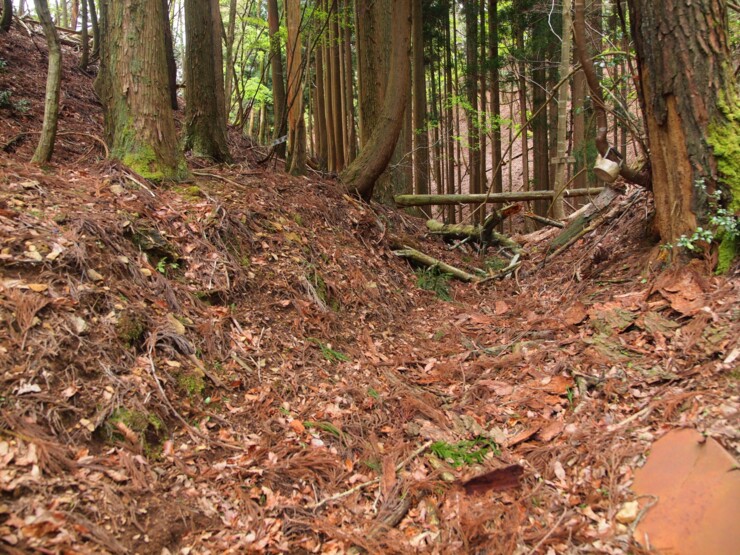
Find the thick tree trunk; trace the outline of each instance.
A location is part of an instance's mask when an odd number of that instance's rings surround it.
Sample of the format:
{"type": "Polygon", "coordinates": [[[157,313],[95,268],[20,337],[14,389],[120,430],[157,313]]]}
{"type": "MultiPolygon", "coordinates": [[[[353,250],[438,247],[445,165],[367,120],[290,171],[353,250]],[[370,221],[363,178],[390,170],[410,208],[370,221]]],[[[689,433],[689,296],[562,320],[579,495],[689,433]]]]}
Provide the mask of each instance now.
{"type": "Polygon", "coordinates": [[[57,129],[62,63],[61,49],[58,36],[49,11],[47,0],[35,0],[36,11],[43,28],[47,43],[49,54],[49,61],[46,88],[44,117],[41,134],[38,145],[32,159],[33,163],[42,164],[50,161],[53,151],[57,129]]]}
{"type": "MultiPolygon", "coordinates": [[[[273,105],[275,122],[273,139],[276,139],[285,135],[287,127],[287,121],[286,106],[287,106],[279,29],[279,22],[280,20],[278,11],[277,0],[267,0],[269,33],[271,50],[271,62],[273,105]]],[[[281,143],[275,147],[276,154],[281,158],[285,158],[286,152],[286,143],[281,143]]]]}
{"type": "Polygon", "coordinates": [[[645,0],[629,0],[631,26],[637,52],[640,88],[646,114],[657,228],[663,241],[673,241],[683,234],[691,235],[699,223],[706,221],[708,204],[706,193],[699,184],[704,183],[708,192],[721,188],[731,210],[735,212],[740,208],[740,134],[737,129],[740,118],[740,104],[733,76],[728,45],[727,2],[723,0],[665,0],[659,3],[645,0]]]}
{"type": "Polygon", "coordinates": [[[403,122],[403,116],[408,98],[410,72],[409,51],[411,28],[410,0],[393,1],[391,16],[391,61],[389,78],[381,111],[370,136],[355,161],[344,170],[340,177],[348,190],[359,195],[367,201],[371,198],[377,180],[385,170],[394,152],[403,122]]]}
{"type": "Polygon", "coordinates": [[[226,131],[223,107],[219,102],[219,90],[223,98],[223,82],[218,80],[217,74],[222,75],[222,66],[215,63],[216,59],[220,59],[221,46],[220,35],[214,34],[218,24],[213,19],[212,0],[185,0],[186,61],[187,69],[185,73],[186,95],[186,117],[185,148],[192,150],[194,154],[217,162],[231,161],[226,140],[226,131]]]}
{"type": "MultiPolygon", "coordinates": [[[[544,191],[550,189],[550,161],[548,123],[549,108],[546,107],[540,111],[538,116],[533,119],[531,126],[533,134],[533,174],[535,190],[544,191]]],[[[552,40],[547,19],[543,17],[538,20],[533,31],[534,54],[537,65],[532,72],[532,96],[533,101],[532,111],[537,112],[547,102],[547,69],[544,65],[548,55],[548,42],[552,40]]],[[[535,213],[542,216],[547,216],[549,201],[537,201],[535,205],[535,213]]]]}
{"type": "Polygon", "coordinates": [[[104,107],[106,136],[111,149],[111,156],[118,159],[145,178],[157,180],[185,178],[187,169],[179,149],[168,94],[161,0],[121,0],[114,2],[101,4],[101,20],[103,40],[101,51],[101,66],[95,86],[104,107]]]}
{"type": "Polygon", "coordinates": [[[12,0],[3,0],[3,7],[2,18],[0,18],[0,31],[7,32],[10,28],[12,21],[12,17],[13,9],[12,0]]]}

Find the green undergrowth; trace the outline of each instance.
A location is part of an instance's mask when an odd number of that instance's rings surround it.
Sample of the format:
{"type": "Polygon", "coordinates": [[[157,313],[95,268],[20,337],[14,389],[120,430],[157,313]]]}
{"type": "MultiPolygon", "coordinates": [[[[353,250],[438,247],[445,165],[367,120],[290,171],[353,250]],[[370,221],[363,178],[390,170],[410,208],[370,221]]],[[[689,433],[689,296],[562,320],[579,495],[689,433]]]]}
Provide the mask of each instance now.
{"type": "Polygon", "coordinates": [[[453,444],[448,443],[444,441],[437,441],[430,446],[431,452],[439,458],[444,460],[456,468],[464,465],[481,464],[489,453],[496,455],[500,454],[500,450],[497,444],[491,439],[482,437],[477,437],[472,440],[466,440],[453,444]]]}
{"type": "Polygon", "coordinates": [[[453,301],[449,289],[449,281],[452,275],[441,272],[436,266],[429,268],[420,268],[415,271],[417,277],[416,284],[421,289],[434,292],[439,299],[446,301],[453,301]]]}

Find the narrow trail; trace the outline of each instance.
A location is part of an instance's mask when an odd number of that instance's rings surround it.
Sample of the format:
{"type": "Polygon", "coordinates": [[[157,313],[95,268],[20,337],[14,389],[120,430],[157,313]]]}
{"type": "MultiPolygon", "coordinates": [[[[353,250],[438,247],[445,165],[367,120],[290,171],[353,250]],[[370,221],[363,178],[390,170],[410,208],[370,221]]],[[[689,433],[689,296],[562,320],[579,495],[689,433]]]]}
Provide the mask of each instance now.
{"type": "MultiPolygon", "coordinates": [[[[632,538],[633,521],[619,516],[635,495],[629,488],[652,443],[668,429],[693,426],[738,453],[738,276],[707,277],[700,263],[669,271],[655,257],[648,237],[650,204],[646,194],[631,189],[618,204],[608,226],[597,229],[548,265],[540,264],[552,231],[519,238],[525,263],[516,278],[477,286],[448,282],[447,301],[418,286],[419,275],[391,252],[390,236],[400,236],[460,267],[481,266],[487,261],[426,236],[421,222],[385,207],[363,205],[317,175],[301,180],[253,163],[255,147],[234,131],[229,146],[243,157],[231,168],[202,167],[191,160],[192,182],[156,188],[116,164],[100,160],[100,114],[88,80],[66,60],[66,95],[59,131],[91,134],[62,137],[52,166],[43,170],[26,164],[34,144],[25,133],[40,126],[44,65],[15,78],[16,95],[29,90],[30,110],[0,119],[0,272],[0,551],[11,553],[305,553],[514,553],[643,552],[632,538]]],[[[1,56],[14,64],[24,39],[13,34],[1,56]]]]}

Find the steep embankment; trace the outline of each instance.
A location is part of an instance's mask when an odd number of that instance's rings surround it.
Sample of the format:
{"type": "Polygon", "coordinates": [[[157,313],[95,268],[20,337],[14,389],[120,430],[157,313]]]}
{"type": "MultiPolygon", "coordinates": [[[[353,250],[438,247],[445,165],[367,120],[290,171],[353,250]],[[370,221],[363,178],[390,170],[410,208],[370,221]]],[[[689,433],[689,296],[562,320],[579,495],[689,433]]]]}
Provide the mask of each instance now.
{"type": "Polygon", "coordinates": [[[629,489],[635,465],[664,428],[692,424],[732,446],[737,439],[738,281],[704,276],[693,268],[657,275],[646,262],[649,204],[642,192],[632,191],[610,220],[564,255],[541,267],[547,232],[523,239],[525,264],[517,278],[476,287],[451,283],[449,303],[418,287],[412,268],[392,255],[388,238],[414,235],[425,249],[462,266],[484,262],[421,235],[419,222],[388,209],[363,205],[343,195],[335,183],[313,176],[302,180],[253,164],[248,140],[231,137],[240,162],[231,168],[194,168],[192,182],[157,188],[102,158],[100,115],[87,78],[75,69],[68,49],[60,132],[87,135],[61,135],[54,165],[45,169],[28,166],[34,136],[18,134],[40,129],[45,59],[15,30],[0,40],[0,87],[29,105],[2,109],[0,169],[0,491],[0,544],[5,551],[149,553],[342,552],[355,545],[373,552],[520,552],[533,547],[567,553],[588,544],[612,553],[636,550],[628,528],[614,518],[632,494],[629,489]],[[461,487],[460,480],[511,464],[508,474],[461,487]]]}

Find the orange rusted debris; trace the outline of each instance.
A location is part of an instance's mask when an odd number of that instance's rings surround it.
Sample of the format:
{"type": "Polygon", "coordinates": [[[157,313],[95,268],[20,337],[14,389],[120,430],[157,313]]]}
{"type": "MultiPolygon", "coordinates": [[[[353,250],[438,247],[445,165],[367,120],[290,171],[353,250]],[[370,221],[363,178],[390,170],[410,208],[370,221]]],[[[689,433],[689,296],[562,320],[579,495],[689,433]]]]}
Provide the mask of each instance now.
{"type": "MultiPolygon", "coordinates": [[[[740,474],[736,461],[719,443],[691,429],[673,430],[655,443],[644,467],[636,471],[633,488],[639,496],[654,496],[658,500],[648,511],[635,530],[635,539],[644,546],[673,555],[735,555],[740,547],[740,527],[737,522],[740,511],[740,474]]],[[[643,506],[648,504],[648,497],[640,499],[643,506]]]]}

